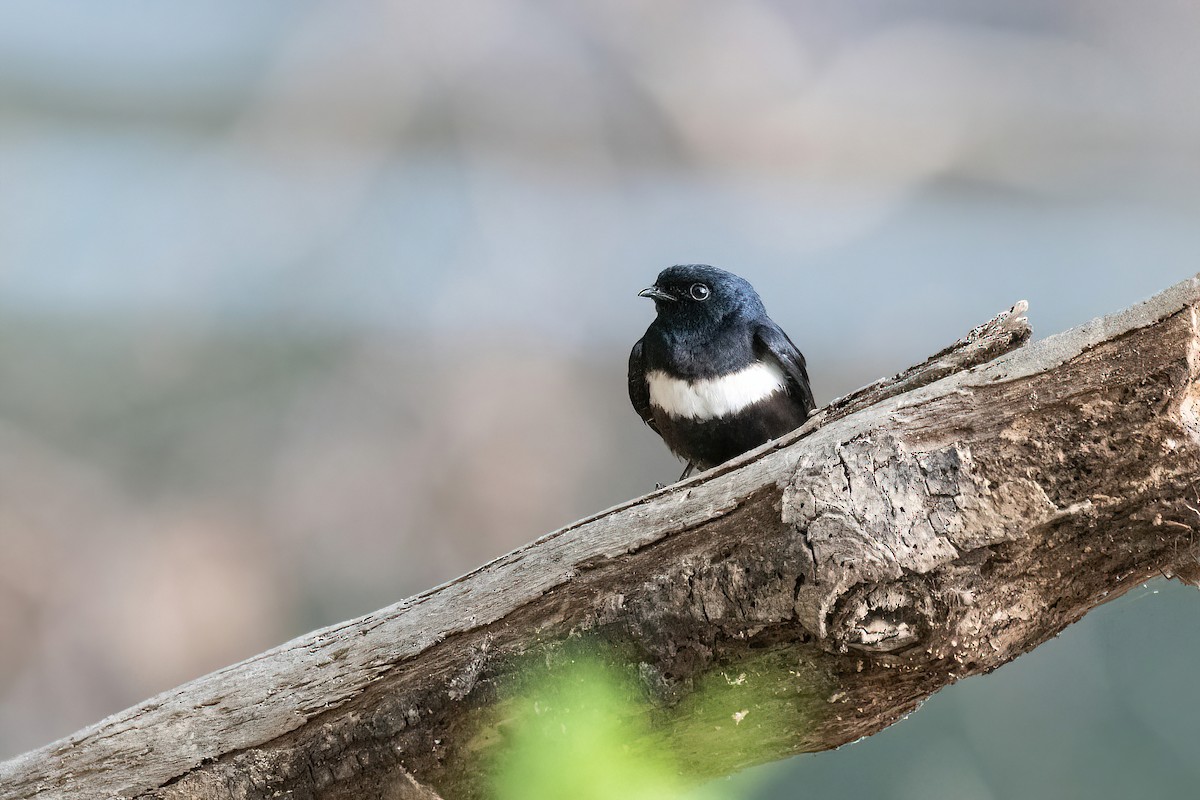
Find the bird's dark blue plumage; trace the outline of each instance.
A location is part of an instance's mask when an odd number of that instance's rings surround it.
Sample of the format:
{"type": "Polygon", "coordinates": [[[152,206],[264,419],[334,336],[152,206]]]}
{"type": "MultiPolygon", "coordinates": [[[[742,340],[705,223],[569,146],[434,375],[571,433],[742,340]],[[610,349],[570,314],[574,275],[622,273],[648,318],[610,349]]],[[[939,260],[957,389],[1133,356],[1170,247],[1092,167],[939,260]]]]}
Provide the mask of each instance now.
{"type": "Polygon", "coordinates": [[[654,300],[658,316],[630,353],[628,375],[630,400],[640,417],[663,438],[668,447],[692,466],[708,469],[793,430],[805,421],[815,405],[803,357],[787,335],[769,318],[757,293],[747,281],[731,273],[705,265],[679,265],[661,271],[654,285],[639,293],[654,300]]]}

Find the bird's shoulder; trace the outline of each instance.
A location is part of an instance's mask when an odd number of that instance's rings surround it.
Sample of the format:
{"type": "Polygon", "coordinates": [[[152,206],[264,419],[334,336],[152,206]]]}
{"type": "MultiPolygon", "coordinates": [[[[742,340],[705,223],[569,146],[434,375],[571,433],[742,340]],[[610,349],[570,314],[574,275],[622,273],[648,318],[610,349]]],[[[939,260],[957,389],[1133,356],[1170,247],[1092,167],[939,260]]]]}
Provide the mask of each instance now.
{"type": "Polygon", "coordinates": [[[787,380],[789,392],[799,400],[807,411],[815,408],[815,400],[812,394],[804,356],[784,331],[769,318],[764,316],[755,325],[753,329],[754,351],[759,358],[769,358],[780,366],[787,380]]]}
{"type": "Polygon", "coordinates": [[[644,339],[639,339],[633,346],[630,353],[628,365],[628,391],[631,403],[638,414],[649,426],[657,432],[657,427],[653,417],[653,411],[651,405],[650,390],[646,375],[647,371],[644,354],[644,339]]]}

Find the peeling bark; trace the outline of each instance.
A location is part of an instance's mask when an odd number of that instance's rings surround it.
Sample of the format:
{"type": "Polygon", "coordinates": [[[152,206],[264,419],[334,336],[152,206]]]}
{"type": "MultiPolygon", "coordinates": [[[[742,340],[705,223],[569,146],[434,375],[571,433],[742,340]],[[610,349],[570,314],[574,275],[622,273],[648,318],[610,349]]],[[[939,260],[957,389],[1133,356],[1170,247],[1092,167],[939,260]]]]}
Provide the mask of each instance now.
{"type": "Polygon", "coordinates": [[[490,712],[503,702],[503,685],[532,653],[550,669],[563,640],[587,633],[631,667],[662,712],[661,734],[673,741],[688,772],[702,778],[799,752],[827,749],[875,732],[914,709],[934,691],[961,678],[990,671],[1047,640],[1095,606],[1158,574],[1196,577],[1200,438],[1199,280],[1191,279],[1138,306],[1029,346],[1020,305],[917,367],[829,405],[798,431],[728,464],[553,533],[462,578],[368,616],[322,630],[154,698],[56,743],[0,765],[0,799],[49,798],[404,798],[481,796],[480,767],[494,757],[503,735],[490,712]],[[711,711],[692,700],[722,677],[743,719],[771,718],[768,734],[713,743],[711,711]]]}

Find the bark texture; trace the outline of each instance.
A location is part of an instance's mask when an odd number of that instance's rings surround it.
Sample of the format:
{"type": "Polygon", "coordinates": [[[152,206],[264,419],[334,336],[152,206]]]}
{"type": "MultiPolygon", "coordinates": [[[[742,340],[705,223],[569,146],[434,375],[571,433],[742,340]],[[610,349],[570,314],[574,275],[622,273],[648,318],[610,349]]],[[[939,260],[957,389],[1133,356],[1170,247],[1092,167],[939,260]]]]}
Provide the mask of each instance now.
{"type": "Polygon", "coordinates": [[[1200,465],[1200,280],[1193,278],[1138,306],[1031,345],[1020,305],[918,366],[829,405],[793,434],[729,464],[554,532],[461,578],[371,615],[327,628],[153,698],[52,745],[0,765],[0,798],[71,798],[467,798],[484,796],[480,775],[503,739],[503,683],[531,659],[550,670],[563,642],[586,632],[635,672],[662,712],[660,734],[673,743],[690,774],[703,778],[798,752],[827,749],[875,732],[911,711],[936,690],[964,677],[990,671],[1047,640],[1092,608],[1155,575],[1196,576],[1197,470],[1200,465]],[[700,690],[721,684],[720,707],[692,702],[700,690]],[[740,736],[758,719],[772,723],[740,736]]]}

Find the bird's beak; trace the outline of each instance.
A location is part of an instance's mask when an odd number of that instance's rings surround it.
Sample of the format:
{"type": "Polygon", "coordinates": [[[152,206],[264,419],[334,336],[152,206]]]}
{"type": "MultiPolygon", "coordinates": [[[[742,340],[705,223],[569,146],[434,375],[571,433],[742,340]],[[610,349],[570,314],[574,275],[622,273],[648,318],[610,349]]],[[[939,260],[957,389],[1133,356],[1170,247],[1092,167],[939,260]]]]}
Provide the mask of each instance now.
{"type": "Polygon", "coordinates": [[[656,286],[652,286],[641,290],[638,294],[639,297],[643,297],[650,298],[656,301],[677,302],[677,298],[673,295],[656,286]]]}

